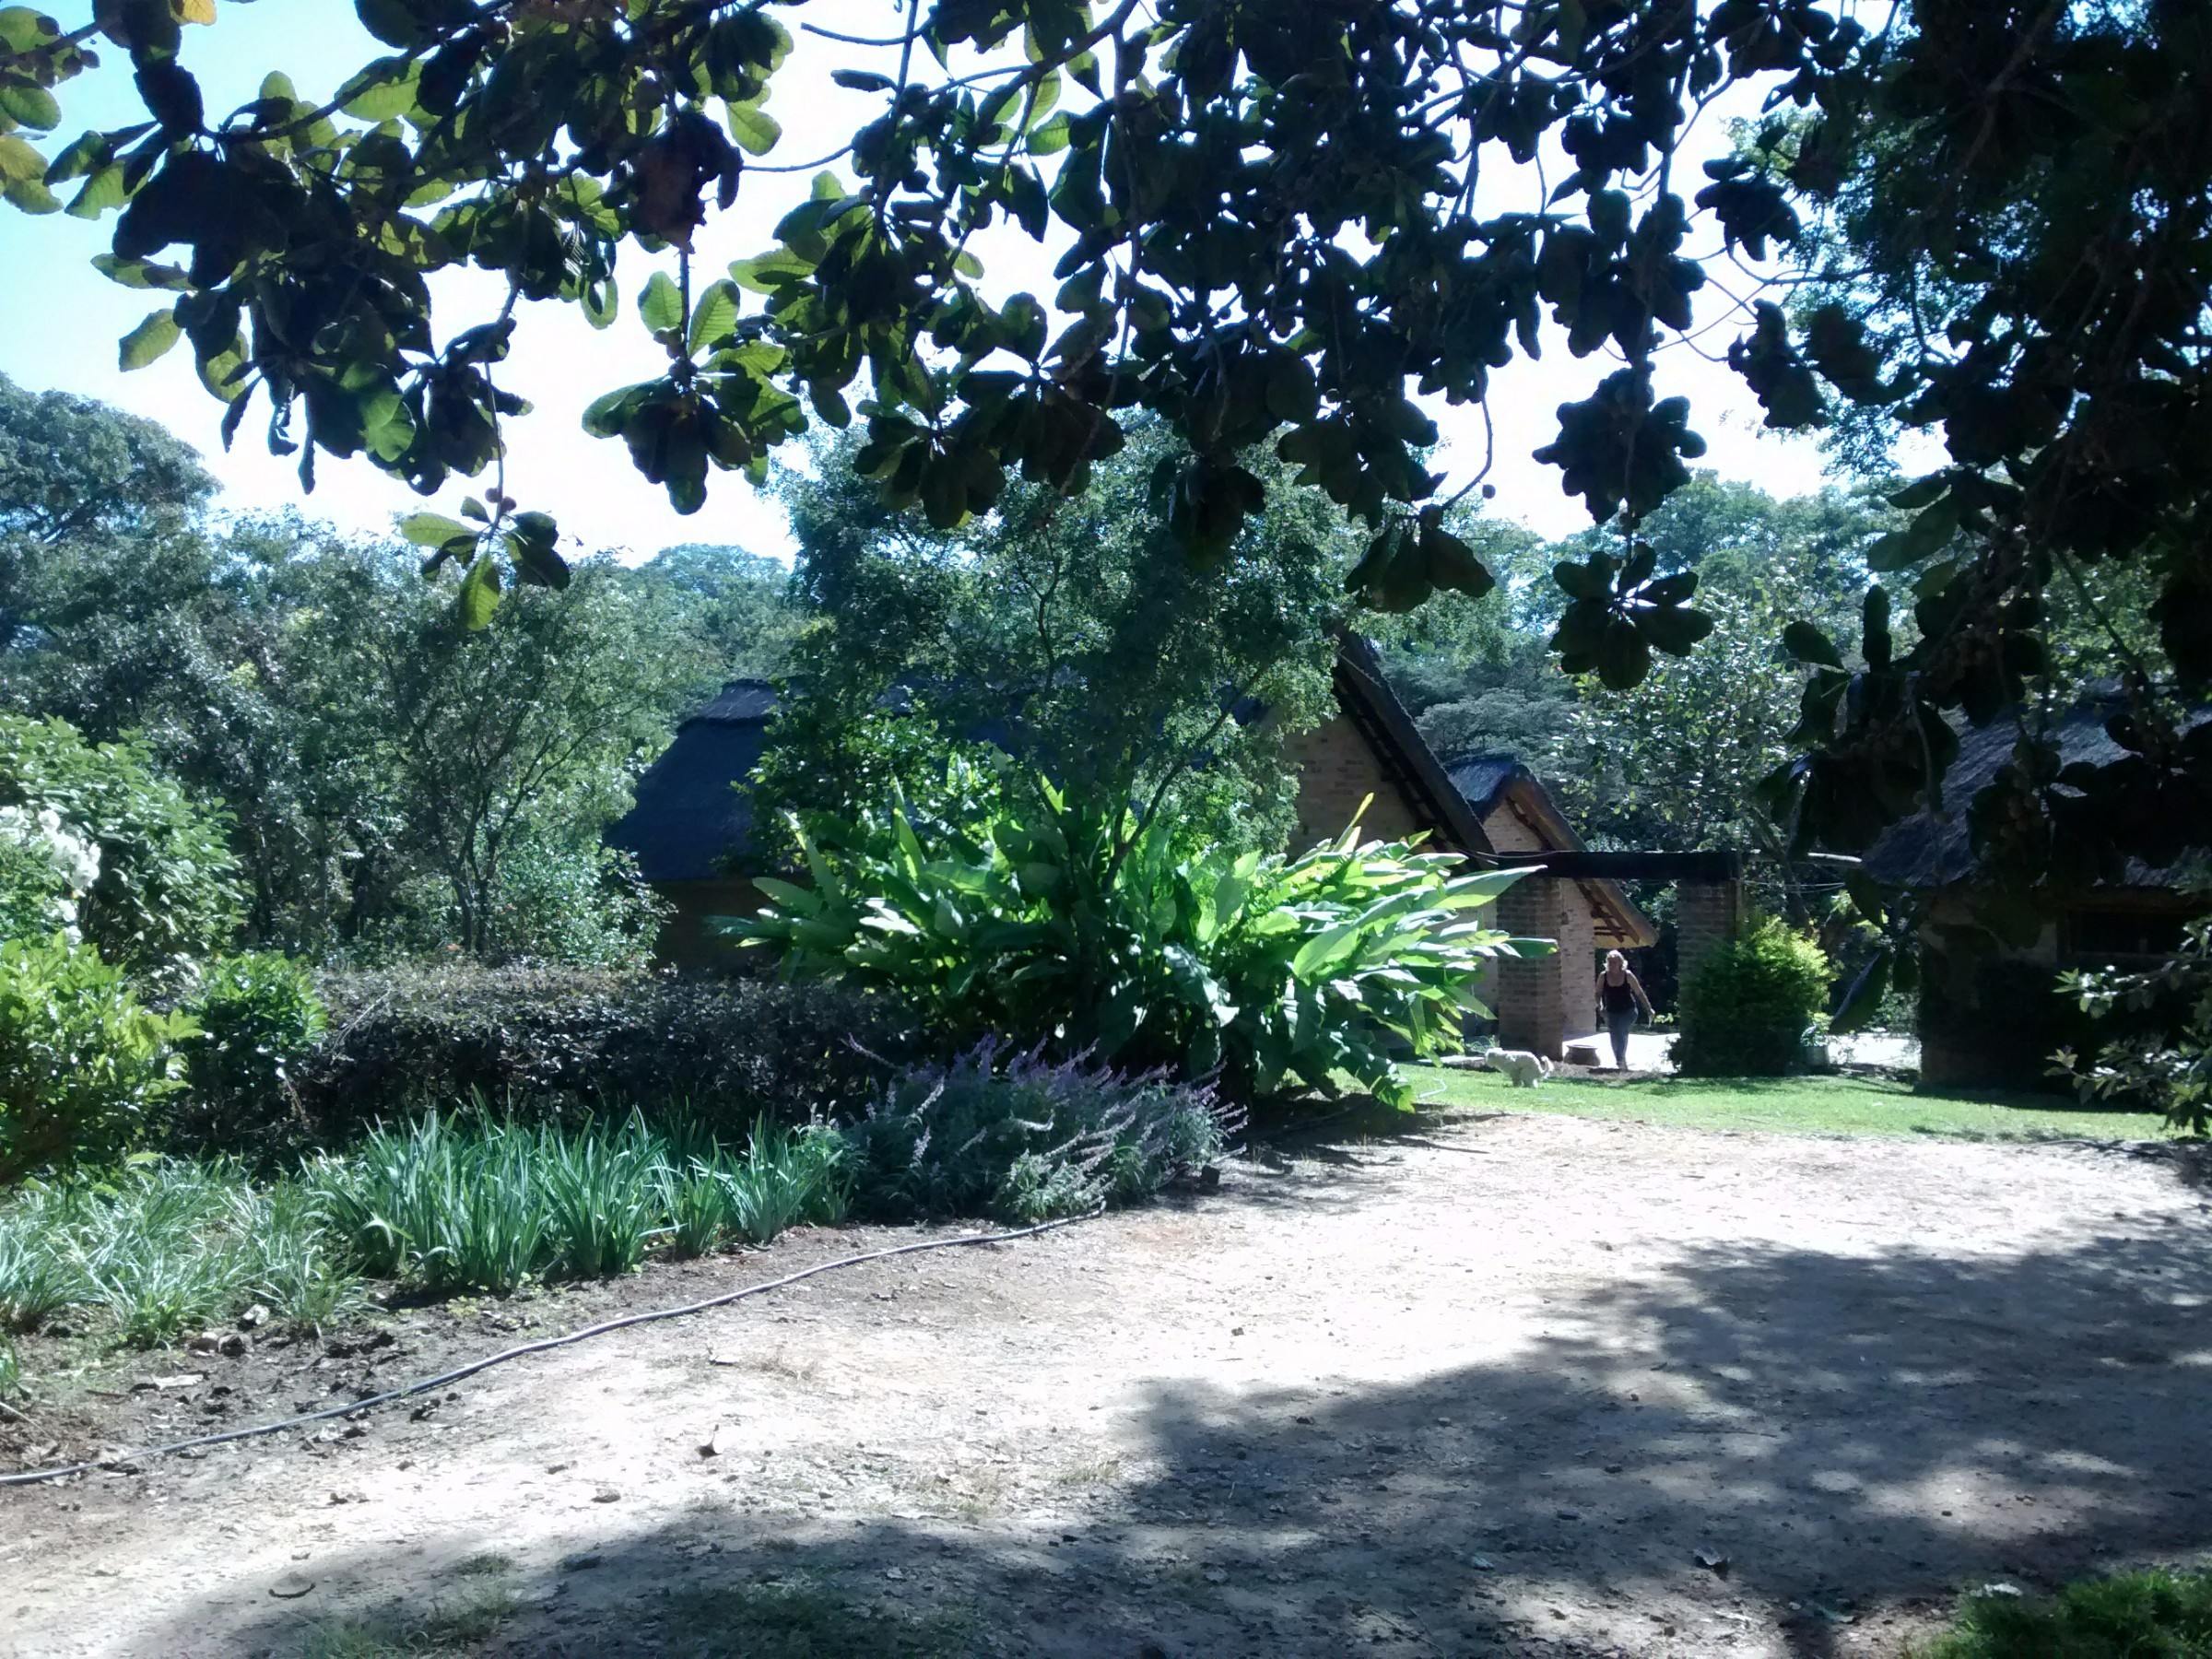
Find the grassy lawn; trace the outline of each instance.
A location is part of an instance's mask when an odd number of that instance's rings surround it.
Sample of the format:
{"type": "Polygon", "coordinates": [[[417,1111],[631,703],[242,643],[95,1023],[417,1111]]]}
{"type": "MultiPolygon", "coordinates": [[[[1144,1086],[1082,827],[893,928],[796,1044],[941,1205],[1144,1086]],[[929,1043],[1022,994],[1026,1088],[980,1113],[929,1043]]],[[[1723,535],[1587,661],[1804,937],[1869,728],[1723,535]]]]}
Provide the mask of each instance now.
{"type": "Polygon", "coordinates": [[[1761,1079],[1699,1079],[1663,1077],[1634,1080],[1553,1079],[1533,1089],[1515,1088],[1498,1074],[1419,1066],[1407,1068],[1418,1081],[1423,1100],[1434,1104],[1630,1120],[1713,1129],[1743,1129],[1819,1134],[1928,1135],[1979,1139],[2095,1138],[2149,1139],[2163,1135],[2163,1120],[2156,1114],[2072,1108],[2059,1096],[1923,1093],[1907,1084],[1856,1077],[1761,1079]]]}

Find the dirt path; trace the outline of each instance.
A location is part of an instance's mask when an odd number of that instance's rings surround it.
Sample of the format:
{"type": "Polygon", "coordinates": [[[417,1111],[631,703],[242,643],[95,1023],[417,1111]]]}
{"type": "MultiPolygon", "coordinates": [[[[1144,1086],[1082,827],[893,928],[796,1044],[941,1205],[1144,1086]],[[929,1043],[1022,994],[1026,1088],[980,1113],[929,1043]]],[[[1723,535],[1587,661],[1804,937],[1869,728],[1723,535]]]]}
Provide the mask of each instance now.
{"type": "MultiPolygon", "coordinates": [[[[63,1486],[0,1492],[0,1653],[210,1655],[376,1651],[342,1644],[376,1630],[496,1654],[1858,1654],[1892,1653],[1959,1588],[2171,1558],[2212,1545],[2212,1209],[2170,1160],[2088,1147],[1847,1141],[1657,1129],[1544,1116],[1469,1118],[1391,1145],[1232,1173],[1219,1196],[1110,1218],[1008,1247],[878,1264],[684,1323],[646,1328],[483,1374],[415,1421],[404,1408],[321,1440],[300,1434],[63,1486]]],[[[174,1401],[266,1369],[265,1388],[304,1400],[361,1379],[411,1376],[456,1344],[500,1336],[451,1313],[411,1315],[394,1345],[361,1359],[264,1350],[174,1401]]],[[[682,1300],[874,1242],[845,1232],[543,1307],[562,1324],[618,1303],[682,1300]]]]}

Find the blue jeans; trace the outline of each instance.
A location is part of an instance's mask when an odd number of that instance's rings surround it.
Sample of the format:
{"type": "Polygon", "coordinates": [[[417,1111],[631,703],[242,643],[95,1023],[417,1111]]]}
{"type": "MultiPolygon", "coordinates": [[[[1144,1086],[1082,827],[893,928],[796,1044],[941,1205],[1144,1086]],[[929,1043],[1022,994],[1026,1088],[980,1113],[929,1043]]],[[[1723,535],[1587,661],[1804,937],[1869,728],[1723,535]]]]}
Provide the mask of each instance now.
{"type": "Polygon", "coordinates": [[[1637,1020],[1637,1009],[1632,1008],[1618,1010],[1607,1010],[1606,1014],[1606,1027],[1618,1069],[1627,1070],[1628,1038],[1637,1020]]]}

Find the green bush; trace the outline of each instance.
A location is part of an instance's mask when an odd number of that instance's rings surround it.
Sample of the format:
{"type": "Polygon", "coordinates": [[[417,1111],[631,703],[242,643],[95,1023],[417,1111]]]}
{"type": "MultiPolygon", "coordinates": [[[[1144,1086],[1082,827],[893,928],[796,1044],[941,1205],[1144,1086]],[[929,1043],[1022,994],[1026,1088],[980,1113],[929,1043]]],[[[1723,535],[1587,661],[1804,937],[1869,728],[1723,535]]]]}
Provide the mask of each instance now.
{"type": "Polygon", "coordinates": [[[1967,1599],[1951,1630],[1927,1647],[1912,1649],[1913,1659],[2212,1659],[2212,1572],[2178,1573],[2156,1570],[2070,1583],[2051,1598],[1985,1593],[1967,1599]]]}
{"type": "Polygon", "coordinates": [[[240,925],[241,897],[225,816],[158,771],[149,752],[135,742],[88,744],[65,723],[0,714],[0,804],[32,813],[53,810],[65,830],[92,841],[100,854],[97,877],[79,906],[82,935],[107,960],[143,976],[166,976],[228,946],[240,925]]]}
{"type": "MultiPolygon", "coordinates": [[[[2188,923],[2179,950],[2156,969],[2130,972],[2112,969],[2071,971],[2060,976],[2059,986],[2081,1013],[2099,1025],[2103,1039],[2086,1059],[2071,1045],[2058,1049],[2049,1070],[2073,1083],[2083,1103],[2145,1107],[2161,1112],[2174,1131],[2198,1137],[2212,1133],[2212,917],[2188,923]]],[[[2053,1033],[2047,1027],[2037,1048],[2047,1049],[2053,1033]]]]}
{"type": "MultiPolygon", "coordinates": [[[[665,1108],[682,1101],[711,1133],[736,1144],[762,1111],[788,1123],[866,1098],[913,1044],[911,1020],[886,1000],[832,985],[558,969],[454,967],[326,976],[320,984],[330,1009],[328,1035],[292,1072],[310,1138],[324,1146],[340,1146],[373,1124],[409,1118],[434,1103],[481,1096],[510,1113],[573,1119],[641,1101],[665,1108]]],[[[264,1125],[264,1142],[283,1129],[279,1123],[264,1125]]]]}
{"type": "Polygon", "coordinates": [[[502,861],[488,925],[487,953],[493,960],[550,964],[607,971],[641,970],[650,964],[655,939],[669,908],[641,878],[634,854],[593,844],[564,844],[542,834],[520,841],[502,861]]]}
{"type": "Polygon", "coordinates": [[[1713,949],[1685,979],[1677,1006],[1681,1033],[1671,1052],[1678,1072],[1695,1076],[1774,1076],[1803,1068],[1807,1035],[1825,1006],[1830,976],[1829,961],[1817,944],[1772,917],[1751,921],[1736,937],[1713,949]]]}
{"type": "Polygon", "coordinates": [[[327,1030],[327,1011],[306,966],[276,952],[253,952],[218,960],[208,967],[186,1006],[200,1030],[184,1046],[191,1093],[190,1138],[203,1142],[228,1139],[229,1123],[265,1121],[271,1112],[297,1113],[291,1069],[321,1042],[327,1030]]]}
{"type": "Polygon", "coordinates": [[[37,1170],[80,1158],[108,1156],[140,1138],[155,1108],[182,1087],[183,1061],[177,1048],[197,1030],[188,1015],[158,1013],[139,1003],[119,970],[104,963],[93,949],[57,937],[48,942],[17,940],[0,944],[0,1185],[37,1170]]]}
{"type": "Polygon", "coordinates": [[[944,1216],[992,1216],[1008,1223],[1026,1223],[1148,1199],[1174,1174],[1203,1166],[1221,1155],[1230,1126],[1208,1088],[1175,1082],[1158,1073],[1132,1077],[1078,1061],[1049,1063],[1034,1051],[1009,1054],[989,1040],[947,1065],[910,1071],[893,1082],[863,1116],[843,1126],[852,1149],[853,1207],[865,1216],[896,1220],[944,1216]]]}
{"type": "Polygon", "coordinates": [[[815,881],[811,888],[762,878],[771,901],[759,916],[719,924],[747,944],[778,950],[787,973],[836,978],[899,996],[941,1041],[955,1046],[994,1034],[1065,1058],[1087,1053],[1124,1071],[1168,1066],[1191,1078],[1219,1074],[1225,1089],[1240,1100],[1297,1084],[1332,1092],[1344,1073],[1394,1106],[1413,1100],[1396,1058],[1454,1051],[1477,978],[1489,958],[1552,950],[1549,941],[1515,941],[1464,920],[1513,881],[1513,872],[1454,877],[1455,857],[1419,853],[1411,842],[1358,842],[1355,831],[1300,857],[1179,849],[1171,825],[1073,802],[1041,781],[1034,793],[1011,792],[967,830],[947,829],[925,849],[903,809],[832,828],[819,843],[794,826],[815,881]]]}

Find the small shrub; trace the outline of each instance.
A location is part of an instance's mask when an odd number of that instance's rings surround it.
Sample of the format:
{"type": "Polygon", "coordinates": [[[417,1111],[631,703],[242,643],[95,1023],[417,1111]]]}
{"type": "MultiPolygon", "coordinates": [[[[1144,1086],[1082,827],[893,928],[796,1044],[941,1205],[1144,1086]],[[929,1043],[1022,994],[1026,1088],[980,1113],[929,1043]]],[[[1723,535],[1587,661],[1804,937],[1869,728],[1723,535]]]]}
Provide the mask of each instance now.
{"type": "Polygon", "coordinates": [[[641,971],[650,964],[655,937],[671,909],[641,877],[634,854],[588,842],[570,842],[535,833],[518,843],[502,861],[488,923],[487,951],[494,959],[611,971],[641,971]]]}
{"type": "Polygon", "coordinates": [[[188,1016],[157,1013],[139,1003],[119,970],[105,964],[95,951],[57,937],[50,942],[18,940],[0,945],[0,1185],[41,1168],[112,1153],[139,1138],[155,1106],[182,1087],[182,1061],[176,1047],[197,1030],[188,1016]]]}
{"type": "Polygon", "coordinates": [[[1803,1067],[1807,1033],[1825,1006],[1830,974],[1828,960],[1817,944],[1772,917],[1751,922],[1737,937],[1713,949],[1684,980],[1678,1011],[1681,1035],[1671,1051],[1678,1072],[1695,1076],[1778,1076],[1803,1067]]]}
{"type": "Polygon", "coordinates": [[[1985,1594],[1967,1599],[1950,1631],[1927,1647],[1913,1649],[1914,1659],[2212,1659],[2212,1572],[2179,1573],[2152,1571],[2070,1583],[2052,1598],[1985,1594]]]}
{"type": "Polygon", "coordinates": [[[328,1024],[325,1007],[307,967],[277,952],[252,952],[218,960],[206,970],[187,1006],[200,1031],[183,1046],[191,1091],[188,1140],[213,1146],[243,1137],[231,1124],[261,1123],[278,1113],[296,1118],[298,1109],[291,1077],[293,1067],[323,1040],[328,1024]]]}
{"type": "Polygon", "coordinates": [[[1130,1078],[1080,1060],[1049,1064],[1035,1052],[1008,1055],[989,1041],[948,1065],[909,1072],[897,1079],[845,1133],[853,1147],[853,1208],[865,1215],[888,1218],[989,1215],[1011,1222],[1030,1222],[1147,1198],[1179,1170],[1197,1167],[1220,1155],[1228,1126],[1209,1088],[1172,1082],[1161,1072],[1130,1078]]]}

